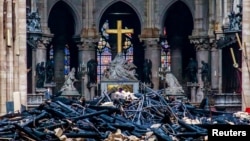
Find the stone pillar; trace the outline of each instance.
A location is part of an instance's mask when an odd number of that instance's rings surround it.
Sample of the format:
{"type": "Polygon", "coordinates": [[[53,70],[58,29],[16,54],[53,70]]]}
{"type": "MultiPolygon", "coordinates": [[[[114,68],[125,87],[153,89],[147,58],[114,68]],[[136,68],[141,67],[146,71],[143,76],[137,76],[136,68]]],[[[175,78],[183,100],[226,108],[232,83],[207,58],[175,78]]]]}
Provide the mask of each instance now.
{"type": "Polygon", "coordinates": [[[36,60],[36,64],[43,62],[46,63],[46,56],[47,58],[46,54],[46,50],[47,50],[45,46],[42,41],[38,40],[37,43],[36,55],[36,59],[34,60],[36,60]]]}
{"type": "Polygon", "coordinates": [[[200,20],[203,19],[205,16],[203,10],[203,6],[204,6],[203,2],[205,1],[201,0],[195,0],[195,6],[194,21],[194,27],[192,35],[194,36],[199,35],[205,35],[206,33],[205,29],[207,29],[206,25],[207,24],[203,22],[206,20],[200,20]]]}
{"type": "Polygon", "coordinates": [[[191,43],[193,43],[196,49],[196,58],[198,65],[198,69],[197,78],[199,86],[197,90],[197,93],[196,102],[201,102],[204,97],[204,82],[202,81],[201,74],[201,69],[202,65],[201,61],[203,61],[209,64],[210,64],[209,57],[209,50],[210,46],[209,44],[209,40],[208,36],[192,36],[190,37],[191,43]]]}
{"type": "Polygon", "coordinates": [[[63,85],[65,80],[64,65],[64,55],[65,57],[64,49],[66,44],[58,42],[54,47],[54,60],[55,64],[54,62],[55,67],[54,72],[55,70],[55,74],[54,78],[55,76],[56,87],[55,91],[59,91],[63,85]]]}
{"type": "Polygon", "coordinates": [[[211,75],[210,74],[211,78],[211,89],[215,91],[218,91],[219,87],[219,77],[220,75],[219,70],[221,66],[218,64],[220,64],[218,60],[219,60],[219,51],[216,46],[216,45],[215,41],[213,44],[212,42],[211,55],[211,65],[210,69],[211,75]]]}
{"type": "MultiPolygon", "coordinates": [[[[78,45],[79,52],[78,53],[79,60],[79,64],[84,65],[87,67],[87,62],[92,59],[95,59],[96,57],[95,42],[95,40],[93,39],[83,39],[83,43],[78,45]]],[[[82,77],[83,80],[81,86],[83,91],[82,92],[82,96],[86,97],[85,98],[85,100],[91,100],[96,94],[94,93],[96,88],[98,88],[98,87],[97,84],[94,86],[97,86],[97,87],[93,87],[92,86],[90,90],[87,88],[88,78],[87,74],[84,74],[82,77]]]]}
{"type": "Polygon", "coordinates": [[[161,49],[160,45],[158,44],[160,36],[159,34],[159,30],[155,25],[159,24],[155,22],[159,20],[156,20],[156,19],[155,13],[157,12],[156,9],[157,9],[156,2],[155,0],[147,0],[145,1],[146,7],[145,5],[146,9],[145,8],[146,15],[144,24],[144,28],[140,36],[140,40],[144,42],[145,48],[145,59],[150,59],[152,62],[152,77],[153,89],[155,90],[159,89],[159,81],[160,83],[159,76],[159,71],[161,55],[160,53],[161,49]]]}
{"type": "Polygon", "coordinates": [[[48,15],[49,15],[47,11],[49,11],[47,5],[48,7],[48,0],[45,0],[41,1],[35,1],[36,3],[36,7],[37,7],[39,11],[37,12],[40,14],[41,24],[41,29],[43,32],[44,33],[50,33],[50,31],[48,25],[48,15]]]}
{"type": "Polygon", "coordinates": [[[196,97],[196,86],[192,86],[191,89],[191,101],[192,103],[196,103],[197,102],[196,97]]]}
{"type": "Polygon", "coordinates": [[[82,64],[82,63],[87,64],[88,61],[92,59],[97,59],[95,58],[96,56],[95,42],[94,41],[96,40],[90,40],[84,39],[83,44],[78,46],[79,52],[78,54],[79,58],[79,63],[82,64]]]}
{"type": "MultiPolygon", "coordinates": [[[[99,36],[96,29],[94,22],[95,17],[94,16],[94,11],[95,1],[93,0],[87,0],[83,1],[83,7],[87,7],[89,8],[85,8],[82,12],[83,18],[83,25],[82,32],[80,34],[81,40],[81,44],[80,41],[78,45],[79,53],[78,52],[79,59],[79,63],[87,65],[87,62],[92,59],[96,59],[96,49],[95,44],[98,40],[99,36]]],[[[84,95],[86,100],[89,100],[93,98],[93,97],[90,96],[92,90],[92,95],[96,96],[95,91],[97,87],[98,90],[98,84],[95,84],[90,90],[87,88],[88,78],[86,74],[83,79],[84,84],[80,85],[85,87],[81,89],[83,89],[84,90],[83,95],[84,95]]]]}
{"type": "MultiPolygon", "coordinates": [[[[35,68],[31,68],[34,70],[36,70],[36,65],[39,63],[44,62],[44,64],[45,66],[43,67],[46,67],[47,57],[47,47],[49,43],[50,43],[53,36],[52,34],[45,34],[41,33],[40,35],[39,33],[40,37],[37,37],[37,40],[35,42],[36,47],[35,52],[35,68]]],[[[35,34],[37,33],[35,33],[29,35],[33,36],[31,35],[35,34]]],[[[30,36],[29,38],[31,38],[30,36]]]]}
{"type": "Polygon", "coordinates": [[[36,84],[36,47],[33,47],[32,50],[32,70],[31,68],[32,74],[32,93],[35,94],[36,84]]]}
{"type": "MultiPolygon", "coordinates": [[[[9,71],[8,68],[6,61],[6,57],[7,51],[6,49],[7,45],[6,38],[3,37],[6,37],[6,34],[4,35],[3,33],[5,32],[1,32],[0,35],[0,46],[1,44],[0,53],[0,71],[1,75],[0,80],[0,91],[1,95],[0,100],[0,115],[6,114],[6,100],[7,102],[6,86],[7,72],[9,71]]],[[[0,14],[4,16],[3,19],[1,16],[1,20],[8,17],[7,16],[6,13],[5,15],[2,9],[0,12],[0,14]]],[[[4,1],[1,1],[0,3],[0,7],[3,7],[4,3],[4,1]]],[[[1,25],[5,24],[4,26],[8,25],[7,24],[7,22],[6,22],[1,25]]],[[[1,28],[1,31],[5,30],[6,33],[6,31],[6,29],[1,28]]]]}
{"type": "Polygon", "coordinates": [[[161,66],[160,61],[161,54],[160,53],[161,49],[159,45],[158,44],[158,38],[147,38],[143,39],[143,40],[146,47],[145,52],[145,59],[150,59],[152,62],[152,82],[154,86],[153,89],[155,90],[159,89],[159,67],[161,66]]]}
{"type": "Polygon", "coordinates": [[[4,5],[4,1],[2,0],[0,3],[1,8],[0,13],[1,17],[0,18],[2,22],[0,31],[0,76],[1,74],[0,81],[0,91],[1,95],[0,100],[0,115],[6,114],[6,101],[13,101],[14,99],[18,100],[18,103],[21,104],[26,105],[27,97],[27,70],[26,61],[27,57],[26,52],[27,45],[26,44],[26,33],[27,35],[26,28],[26,21],[26,1],[22,1],[18,0],[14,1],[7,0],[6,7],[4,5]],[[16,93],[19,96],[15,97],[16,93]]]}
{"type": "MultiPolygon", "coordinates": [[[[243,2],[243,9],[242,13],[243,17],[242,26],[242,43],[245,43],[242,45],[246,44],[245,49],[242,53],[246,53],[249,59],[250,51],[250,14],[250,1],[248,0],[242,0],[243,2]]],[[[242,110],[244,111],[246,107],[250,107],[250,75],[249,73],[250,71],[248,67],[250,62],[243,57],[242,58],[242,110]]]]}

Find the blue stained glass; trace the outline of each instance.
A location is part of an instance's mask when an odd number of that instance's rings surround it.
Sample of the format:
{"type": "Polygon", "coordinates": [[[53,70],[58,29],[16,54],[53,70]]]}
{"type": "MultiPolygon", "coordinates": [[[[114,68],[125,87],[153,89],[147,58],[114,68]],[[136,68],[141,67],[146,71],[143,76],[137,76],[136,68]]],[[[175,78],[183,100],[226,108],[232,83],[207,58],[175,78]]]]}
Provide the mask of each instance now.
{"type": "Polygon", "coordinates": [[[162,46],[161,53],[161,67],[168,67],[170,71],[171,67],[170,69],[171,63],[171,55],[169,45],[167,45],[168,49],[169,50],[165,50],[162,46]]]}
{"type": "Polygon", "coordinates": [[[108,66],[112,59],[112,56],[110,48],[106,47],[104,48],[103,49],[101,53],[97,52],[97,60],[98,62],[97,71],[98,79],[97,77],[98,82],[100,81],[103,73],[104,69],[108,66]]]}
{"type": "Polygon", "coordinates": [[[53,54],[54,56],[54,52],[53,48],[51,48],[49,53],[51,57],[53,54]]]}
{"type": "Polygon", "coordinates": [[[70,52],[67,45],[66,45],[64,49],[65,56],[64,57],[64,71],[65,75],[69,75],[68,74],[70,71],[70,52]]]}
{"type": "Polygon", "coordinates": [[[65,55],[68,55],[66,56],[70,55],[69,49],[66,47],[65,48],[65,55]]]}

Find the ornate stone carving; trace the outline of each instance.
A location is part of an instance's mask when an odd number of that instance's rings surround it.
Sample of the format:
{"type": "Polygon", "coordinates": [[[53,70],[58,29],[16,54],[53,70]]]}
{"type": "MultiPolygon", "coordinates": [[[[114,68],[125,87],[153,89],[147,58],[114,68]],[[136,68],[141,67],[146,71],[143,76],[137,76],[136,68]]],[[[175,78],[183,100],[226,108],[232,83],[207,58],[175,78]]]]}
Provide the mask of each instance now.
{"type": "Polygon", "coordinates": [[[231,33],[224,33],[225,35],[221,37],[217,40],[216,44],[218,48],[223,48],[228,46],[232,44],[237,42],[237,38],[236,37],[235,32],[231,33]]]}
{"type": "Polygon", "coordinates": [[[216,41],[214,37],[210,37],[210,41],[209,41],[211,49],[211,50],[216,49],[217,49],[217,46],[216,41]]]}
{"type": "Polygon", "coordinates": [[[80,49],[95,49],[96,46],[96,42],[98,42],[98,38],[81,38],[80,40],[80,36],[79,38],[75,38],[75,42],[77,43],[77,47],[80,49]]]}
{"type": "Polygon", "coordinates": [[[148,38],[146,39],[142,39],[144,46],[149,47],[158,47],[159,45],[158,46],[159,42],[158,44],[159,40],[158,38],[148,38]]]}
{"type": "Polygon", "coordinates": [[[228,16],[229,21],[229,25],[227,29],[224,30],[227,31],[238,31],[240,30],[241,32],[242,28],[242,7],[241,5],[237,5],[237,8],[239,8],[239,12],[237,14],[235,11],[231,11],[229,15],[228,16]]]}
{"type": "Polygon", "coordinates": [[[32,12],[31,13],[30,9],[27,9],[28,11],[26,16],[27,20],[27,31],[30,32],[42,32],[41,28],[40,17],[38,11],[32,12]]]}
{"type": "Polygon", "coordinates": [[[209,42],[209,37],[207,36],[191,36],[189,37],[191,44],[194,44],[196,50],[209,50],[211,48],[209,42]]]}
{"type": "Polygon", "coordinates": [[[29,43],[31,47],[36,48],[44,48],[48,46],[46,45],[49,45],[52,39],[53,35],[51,34],[46,35],[41,33],[28,33],[27,39],[28,45],[29,43]]]}

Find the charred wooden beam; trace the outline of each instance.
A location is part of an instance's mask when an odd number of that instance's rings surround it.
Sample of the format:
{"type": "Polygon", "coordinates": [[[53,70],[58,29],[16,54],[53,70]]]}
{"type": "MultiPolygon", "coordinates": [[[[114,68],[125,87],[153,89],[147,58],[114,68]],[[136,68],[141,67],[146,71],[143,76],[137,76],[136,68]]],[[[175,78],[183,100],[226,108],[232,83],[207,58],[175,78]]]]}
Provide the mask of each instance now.
{"type": "Polygon", "coordinates": [[[74,121],[87,118],[99,115],[104,114],[106,114],[110,112],[107,110],[102,110],[100,111],[96,111],[98,112],[91,113],[76,117],[74,117],[70,118],[74,121]]]}

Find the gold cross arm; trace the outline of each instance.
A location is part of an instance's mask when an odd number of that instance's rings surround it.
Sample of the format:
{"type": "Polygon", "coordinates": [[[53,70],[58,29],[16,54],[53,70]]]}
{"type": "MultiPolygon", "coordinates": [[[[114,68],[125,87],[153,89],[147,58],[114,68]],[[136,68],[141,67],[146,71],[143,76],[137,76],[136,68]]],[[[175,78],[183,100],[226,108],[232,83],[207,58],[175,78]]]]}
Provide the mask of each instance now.
{"type": "Polygon", "coordinates": [[[117,29],[106,29],[106,33],[111,34],[117,34],[117,52],[118,54],[121,53],[122,49],[122,34],[131,33],[135,32],[132,30],[134,29],[122,29],[122,22],[123,21],[119,20],[117,22],[117,29]]]}

